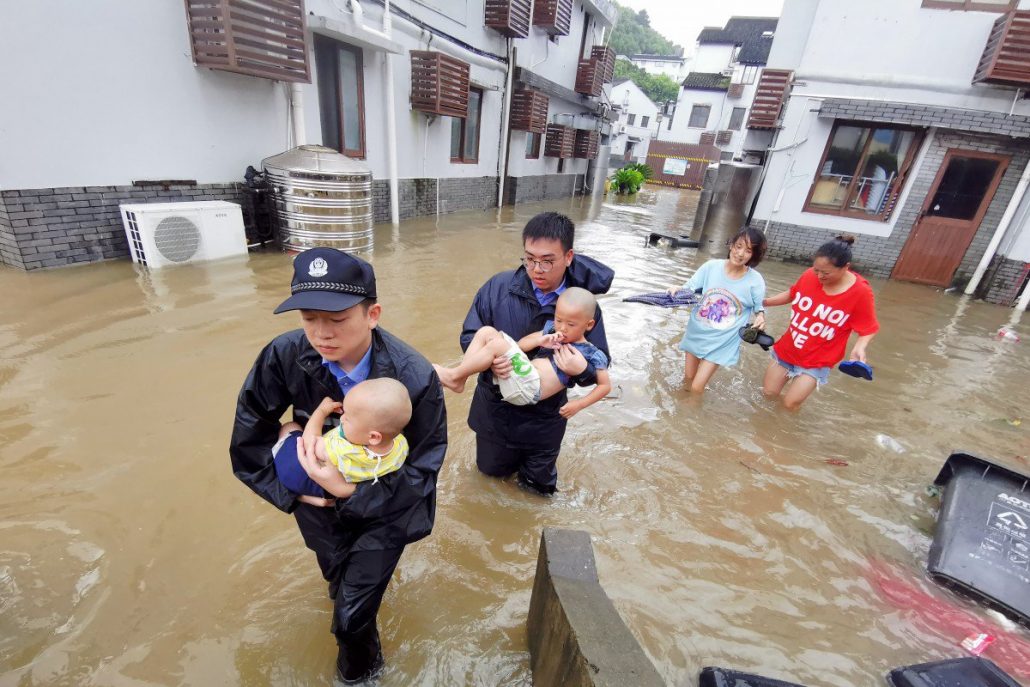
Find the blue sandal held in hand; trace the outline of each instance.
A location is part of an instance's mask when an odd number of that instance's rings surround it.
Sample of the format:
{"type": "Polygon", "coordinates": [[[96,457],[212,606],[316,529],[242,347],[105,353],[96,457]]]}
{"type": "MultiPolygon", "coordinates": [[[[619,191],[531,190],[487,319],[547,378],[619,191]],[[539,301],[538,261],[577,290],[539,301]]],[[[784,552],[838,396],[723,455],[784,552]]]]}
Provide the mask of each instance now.
{"type": "Polygon", "coordinates": [[[856,360],[841,362],[838,367],[839,371],[851,376],[872,381],[873,379],[873,368],[866,363],[856,360]]]}

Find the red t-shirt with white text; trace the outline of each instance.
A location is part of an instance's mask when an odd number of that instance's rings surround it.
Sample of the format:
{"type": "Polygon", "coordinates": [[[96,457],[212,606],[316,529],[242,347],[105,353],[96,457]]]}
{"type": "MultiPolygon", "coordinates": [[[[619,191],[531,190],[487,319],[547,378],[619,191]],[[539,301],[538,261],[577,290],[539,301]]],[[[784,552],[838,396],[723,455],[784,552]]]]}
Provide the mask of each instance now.
{"type": "Polygon", "coordinates": [[[873,292],[867,280],[855,273],[856,283],[838,295],[826,295],[812,268],[806,270],[790,289],[791,305],[791,320],[787,331],[773,346],[776,355],[786,363],[808,368],[832,367],[844,359],[848,339],[852,330],[861,336],[877,333],[879,326],[875,313],[873,292]]]}

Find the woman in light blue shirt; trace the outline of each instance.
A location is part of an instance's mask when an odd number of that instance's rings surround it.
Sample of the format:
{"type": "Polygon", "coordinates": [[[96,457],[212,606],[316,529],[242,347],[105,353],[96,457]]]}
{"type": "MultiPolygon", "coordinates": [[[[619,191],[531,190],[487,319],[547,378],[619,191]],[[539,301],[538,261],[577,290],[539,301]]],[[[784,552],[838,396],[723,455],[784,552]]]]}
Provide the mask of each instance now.
{"type": "Polygon", "coordinates": [[[764,279],[754,268],[761,262],[766,250],[765,234],[756,229],[745,226],[731,239],[728,258],[724,260],[710,260],[702,265],[681,289],[701,292],[700,300],[692,309],[686,331],[679,347],[685,352],[684,385],[689,384],[692,392],[699,394],[703,392],[708,382],[720,366],[732,366],[738,361],[741,341],[738,335],[739,328],[746,325],[753,313],[757,313],[753,326],[760,329],[765,327],[764,308],[762,304],[766,290],[764,279]]]}

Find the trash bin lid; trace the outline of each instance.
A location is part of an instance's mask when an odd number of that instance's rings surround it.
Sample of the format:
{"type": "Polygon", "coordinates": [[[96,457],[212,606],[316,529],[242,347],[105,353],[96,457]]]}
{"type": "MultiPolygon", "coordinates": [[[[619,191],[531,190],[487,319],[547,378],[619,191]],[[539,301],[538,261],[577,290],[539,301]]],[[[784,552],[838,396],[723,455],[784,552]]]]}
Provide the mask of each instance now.
{"type": "Polygon", "coordinates": [[[802,685],[796,684],[752,674],[715,667],[705,667],[699,677],[699,687],[805,687],[802,685]]]}
{"type": "Polygon", "coordinates": [[[1016,681],[989,660],[981,657],[964,657],[898,668],[892,671],[887,678],[888,682],[895,687],[1021,687],[1016,681]]]}
{"type": "Polygon", "coordinates": [[[960,468],[970,467],[984,471],[998,471],[1006,476],[1017,480],[1030,481],[1030,476],[1022,474],[1014,470],[998,464],[992,461],[964,452],[954,452],[948,458],[935,479],[934,484],[940,486],[946,485],[960,468]]]}

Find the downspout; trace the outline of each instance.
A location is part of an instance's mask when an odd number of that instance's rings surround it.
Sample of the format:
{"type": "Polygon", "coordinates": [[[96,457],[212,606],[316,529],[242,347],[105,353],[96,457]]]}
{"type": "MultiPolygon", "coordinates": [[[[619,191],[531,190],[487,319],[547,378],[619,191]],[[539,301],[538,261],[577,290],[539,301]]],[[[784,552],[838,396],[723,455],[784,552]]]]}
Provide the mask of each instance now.
{"type": "Polygon", "coordinates": [[[514,63],[514,50],[512,38],[507,38],[507,52],[508,62],[501,117],[500,138],[498,165],[498,189],[497,208],[503,207],[510,146],[510,136],[509,123],[513,81],[514,63]]]}
{"type": "MultiPolygon", "coordinates": [[[[399,225],[399,185],[398,181],[396,115],[395,108],[393,62],[391,52],[385,52],[385,103],[387,119],[387,155],[390,198],[391,221],[394,226],[399,225]]],[[[390,0],[386,0],[384,8],[383,21],[383,32],[389,40],[392,30],[390,11],[390,0]]]]}
{"type": "Polygon", "coordinates": [[[307,142],[304,118],[303,95],[300,83],[294,82],[290,84],[290,104],[293,141],[294,147],[303,145],[307,142]]]}
{"type": "Polygon", "coordinates": [[[989,243],[985,252],[964,291],[965,295],[973,295],[979,285],[982,278],[996,254],[997,250],[1015,215],[1026,193],[1027,188],[1030,183],[1030,162],[1024,169],[1013,196],[1008,205],[989,243]]]}
{"type": "MultiPolygon", "coordinates": [[[[384,91],[384,105],[386,110],[387,160],[387,169],[390,193],[391,222],[395,225],[399,225],[399,198],[396,143],[396,121],[392,56],[391,52],[384,52],[384,68],[385,72],[384,91]]],[[[350,0],[350,5],[356,22],[363,30],[391,41],[392,25],[390,11],[390,0],[385,0],[383,15],[383,25],[381,33],[365,26],[363,20],[363,10],[358,0],[350,0]]]]}

